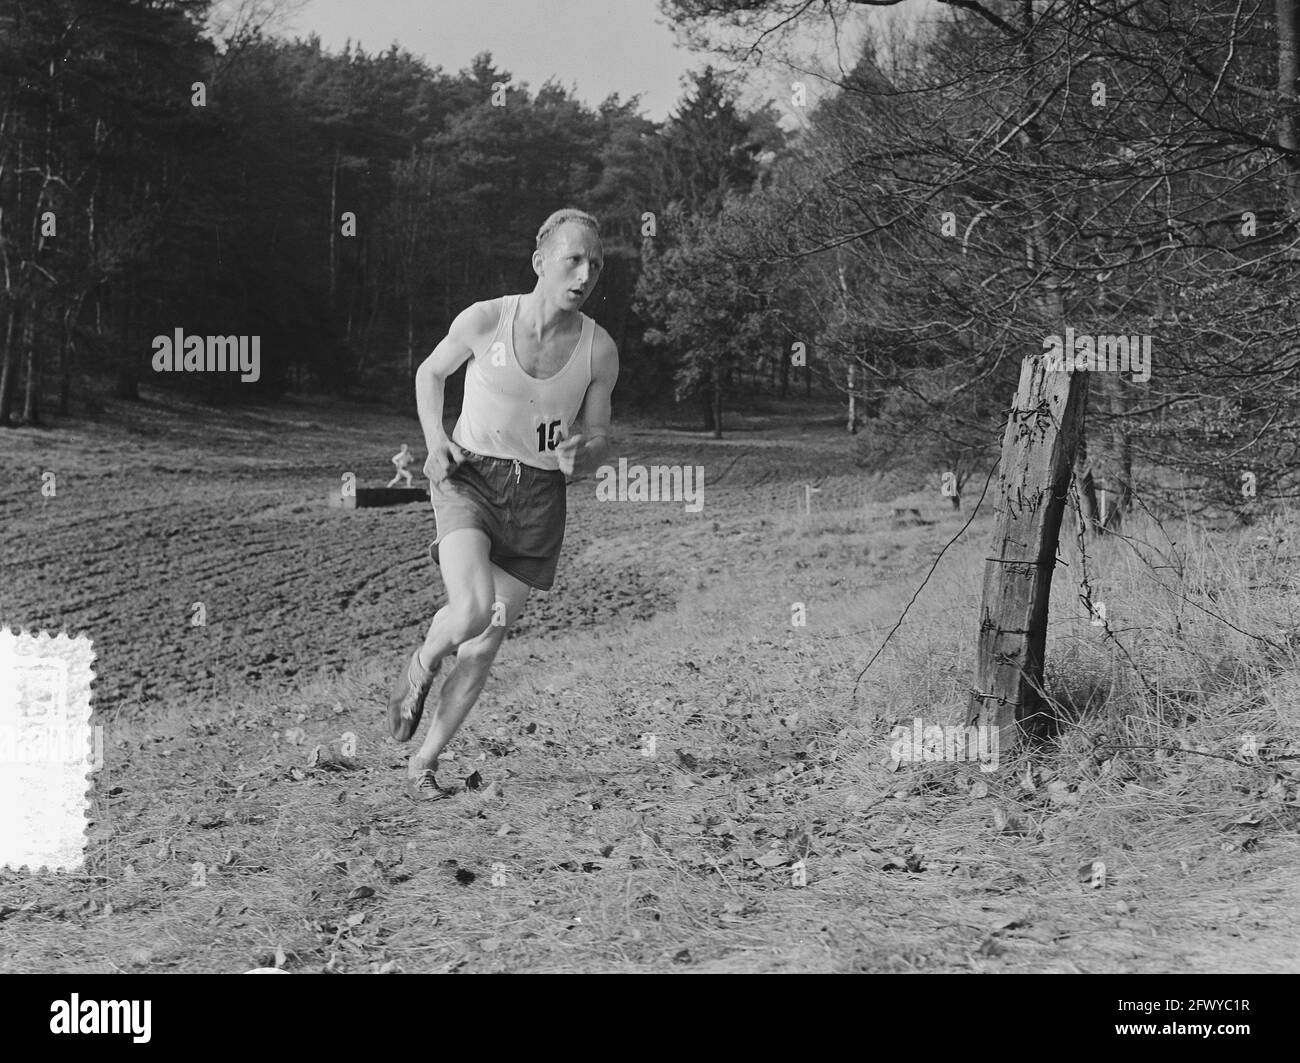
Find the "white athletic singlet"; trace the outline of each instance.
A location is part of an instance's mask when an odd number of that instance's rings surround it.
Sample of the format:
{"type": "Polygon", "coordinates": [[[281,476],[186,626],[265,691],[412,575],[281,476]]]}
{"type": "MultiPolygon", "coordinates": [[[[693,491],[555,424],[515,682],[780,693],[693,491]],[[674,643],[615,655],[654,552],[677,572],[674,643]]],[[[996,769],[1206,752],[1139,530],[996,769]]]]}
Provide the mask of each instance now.
{"type": "Polygon", "coordinates": [[[462,409],[451,438],[458,446],[483,455],[515,460],[539,469],[555,470],[559,467],[554,448],[569,435],[591,380],[591,364],[595,322],[581,313],[582,330],[568,361],[556,374],[542,381],[527,374],[518,363],[513,345],[513,325],[521,295],[503,296],[499,321],[491,338],[475,349],[467,364],[462,409]]]}

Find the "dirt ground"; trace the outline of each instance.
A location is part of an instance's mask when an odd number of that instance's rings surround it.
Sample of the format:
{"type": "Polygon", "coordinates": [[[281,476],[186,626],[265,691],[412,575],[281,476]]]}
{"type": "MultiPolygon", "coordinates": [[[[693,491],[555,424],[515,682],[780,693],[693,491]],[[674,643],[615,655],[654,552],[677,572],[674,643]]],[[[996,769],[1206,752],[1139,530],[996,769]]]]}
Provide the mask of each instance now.
{"type": "Polygon", "coordinates": [[[346,511],[326,504],[348,471],[364,486],[386,483],[400,442],[424,453],[415,421],[363,407],[297,401],[258,411],[213,411],[156,395],[140,406],[112,406],[101,422],[3,433],[0,514],[4,535],[0,621],[15,629],[88,632],[97,649],[95,705],[105,729],[106,769],[96,776],[84,873],[0,872],[0,967],[7,971],[237,971],[264,964],[296,971],[1300,971],[1300,847],[1288,802],[1241,827],[1260,803],[1249,773],[1225,766],[1173,786],[1168,777],[1081,774],[1052,789],[1053,772],[1023,756],[988,775],[969,765],[888,766],[888,721],[954,702],[969,671],[987,511],[948,554],[860,697],[853,681],[963,519],[929,486],[862,470],[830,416],[739,428],[723,440],[623,421],[615,450],[632,464],[699,464],[707,470],[702,513],[678,503],[599,503],[590,484],[571,485],[568,536],[554,593],[533,595],[441,777],[461,790],[453,800],[415,807],[401,793],[406,751],[386,737],[385,691],[441,600],[428,506],[346,511]],[[307,766],[311,747],[354,734],[356,762],[340,771],[307,766]],[[1111,872],[1105,890],[1081,888],[1078,863],[1104,857],[1111,872]],[[918,505],[931,524],[902,528],[888,519],[891,504],[918,505]],[[994,828],[994,805],[1022,817],[1022,831],[994,828]],[[44,472],[55,473],[56,496],[41,495],[44,472]],[[798,513],[813,485],[813,517],[798,513]]]}

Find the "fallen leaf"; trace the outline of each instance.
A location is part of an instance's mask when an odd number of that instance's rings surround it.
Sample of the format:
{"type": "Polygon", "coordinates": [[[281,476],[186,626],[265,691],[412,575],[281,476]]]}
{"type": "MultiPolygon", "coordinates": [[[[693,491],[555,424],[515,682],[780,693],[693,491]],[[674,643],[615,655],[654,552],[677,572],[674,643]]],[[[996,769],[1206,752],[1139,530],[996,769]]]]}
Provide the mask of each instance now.
{"type": "Polygon", "coordinates": [[[1012,833],[1016,828],[1017,822],[1013,817],[1009,816],[1005,809],[1000,806],[995,806],[993,810],[992,817],[995,830],[1002,833],[1012,833]]]}
{"type": "Polygon", "coordinates": [[[1108,884],[1106,864],[1099,860],[1092,860],[1081,864],[1078,869],[1078,879],[1084,885],[1096,889],[1104,888],[1108,884]]]}

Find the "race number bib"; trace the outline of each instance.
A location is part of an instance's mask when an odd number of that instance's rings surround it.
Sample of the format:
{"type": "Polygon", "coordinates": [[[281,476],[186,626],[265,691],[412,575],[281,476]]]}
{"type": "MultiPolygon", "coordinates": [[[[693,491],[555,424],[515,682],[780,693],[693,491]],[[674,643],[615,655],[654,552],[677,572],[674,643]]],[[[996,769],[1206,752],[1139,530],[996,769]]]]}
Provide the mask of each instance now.
{"type": "Polygon", "coordinates": [[[567,435],[563,418],[543,417],[538,419],[535,429],[538,453],[553,452],[567,435]]]}

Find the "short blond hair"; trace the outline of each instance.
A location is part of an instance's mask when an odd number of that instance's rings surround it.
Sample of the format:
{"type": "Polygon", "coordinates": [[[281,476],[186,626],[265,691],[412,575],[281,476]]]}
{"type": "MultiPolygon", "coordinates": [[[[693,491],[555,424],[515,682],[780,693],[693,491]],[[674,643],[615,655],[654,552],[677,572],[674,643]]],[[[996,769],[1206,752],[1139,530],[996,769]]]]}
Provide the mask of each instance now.
{"type": "Polygon", "coordinates": [[[551,214],[542,225],[537,234],[536,241],[536,247],[539,251],[561,225],[571,222],[589,227],[598,238],[600,234],[599,223],[595,217],[581,210],[569,207],[558,210],[551,214]]]}

